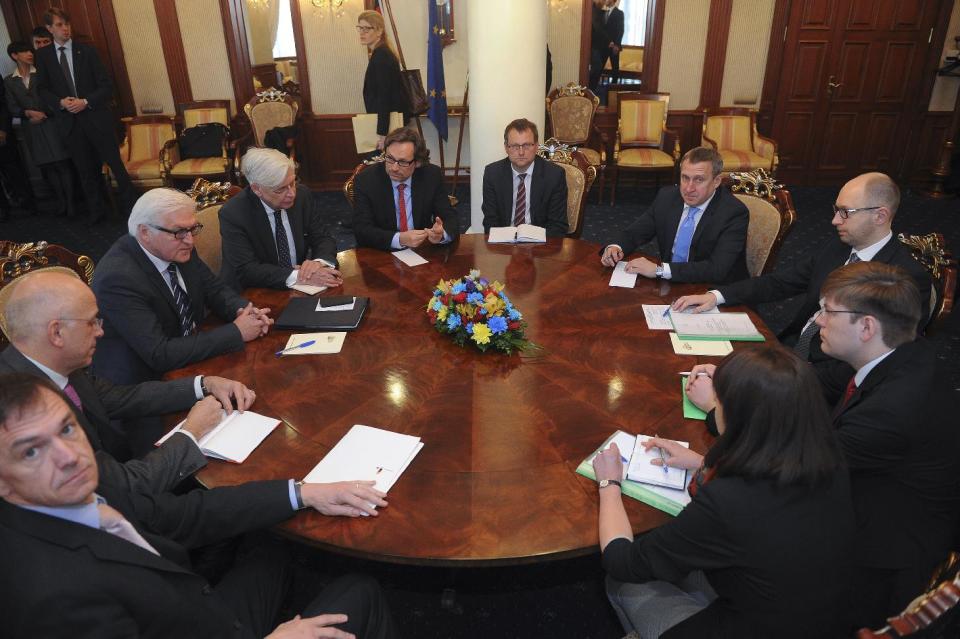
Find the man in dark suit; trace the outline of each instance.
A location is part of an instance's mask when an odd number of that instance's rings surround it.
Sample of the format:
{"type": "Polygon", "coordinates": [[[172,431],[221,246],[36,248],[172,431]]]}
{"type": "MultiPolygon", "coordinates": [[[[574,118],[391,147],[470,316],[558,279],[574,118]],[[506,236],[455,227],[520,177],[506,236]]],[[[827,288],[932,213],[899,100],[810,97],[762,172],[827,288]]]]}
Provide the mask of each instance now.
{"type": "Polygon", "coordinates": [[[953,545],[960,509],[960,431],[955,427],[960,401],[931,344],[915,335],[921,315],[921,298],[910,274],[898,267],[863,261],[834,270],[821,287],[823,302],[817,318],[823,352],[836,359],[816,368],[829,397],[835,404],[833,421],[849,467],[857,526],[857,581],[854,598],[854,628],[882,626],[886,618],[896,615],[924,590],[936,566],[946,558],[953,545]]]}
{"type": "MultiPolygon", "coordinates": [[[[286,480],[263,481],[210,490],[194,490],[185,495],[141,495],[100,481],[92,449],[64,399],[48,381],[28,375],[0,376],[0,563],[7,585],[0,634],[7,637],[79,636],[212,637],[263,637],[272,631],[289,587],[290,564],[269,555],[240,561],[213,587],[190,569],[187,550],[280,522],[307,506],[329,515],[378,514],[371,504],[386,506],[382,493],[372,488],[373,482],[344,482],[333,484],[304,484],[286,480]]],[[[392,620],[375,582],[360,576],[330,584],[300,616],[277,627],[271,637],[319,636],[319,629],[336,625],[324,637],[395,637],[392,620]]]]}
{"type": "Polygon", "coordinates": [[[386,251],[417,247],[426,242],[437,244],[449,242],[460,235],[456,210],[452,207],[444,189],[442,173],[439,168],[429,163],[429,152],[421,137],[413,129],[401,128],[388,134],[384,143],[385,161],[365,169],[355,178],[354,231],[358,246],[375,248],[386,251]]]}
{"type": "Polygon", "coordinates": [[[100,172],[103,162],[108,164],[118,183],[120,199],[125,210],[129,210],[135,198],[133,186],[119,154],[119,149],[114,132],[114,121],[110,110],[113,93],[112,81],[93,47],[73,41],[69,14],[63,9],[52,7],[44,13],[44,22],[53,37],[53,45],[39,49],[36,54],[38,93],[54,116],[54,120],[76,166],[89,210],[89,221],[92,225],[102,218],[107,208],[100,191],[101,183],[100,172]]]}
{"type": "Polygon", "coordinates": [[[487,165],[484,170],[482,211],[484,231],[488,234],[491,227],[508,227],[523,224],[531,224],[545,228],[547,236],[560,237],[568,232],[567,207],[567,187],[565,174],[562,169],[538,156],[538,130],[535,123],[522,118],[509,122],[504,132],[504,147],[508,157],[487,165]]]}
{"type": "Polygon", "coordinates": [[[721,183],[722,159],[713,148],[697,147],[687,152],[681,160],[681,185],[661,188],[649,210],[622,232],[616,241],[606,246],[602,252],[601,263],[610,267],[656,236],[662,262],[660,266],[643,257],[632,260],[626,266],[626,272],[683,282],[732,282],[748,276],[745,255],[749,213],[746,207],[725,189],[719,188],[721,183]]]}
{"type": "Polygon", "coordinates": [[[96,301],[91,290],[75,275],[42,268],[15,280],[4,308],[4,318],[11,344],[0,353],[0,373],[25,373],[50,379],[70,400],[101,465],[101,474],[113,483],[148,492],[167,491],[207,464],[196,442],[219,422],[223,405],[230,411],[235,403],[240,410],[249,408],[256,395],[241,383],[214,376],[201,376],[162,382],[147,382],[131,386],[116,386],[88,371],[97,341],[102,334],[96,301]],[[183,411],[192,407],[181,432],[168,439],[143,459],[118,465],[112,458],[125,459],[130,455],[126,437],[110,424],[114,420],[183,411]],[[196,403],[211,394],[216,401],[196,403]]]}
{"type": "Polygon", "coordinates": [[[618,0],[594,0],[594,5],[592,9],[590,76],[589,81],[591,90],[597,91],[604,66],[609,57],[613,74],[617,76],[619,68],[619,53],[621,49],[624,32],[624,12],[617,8],[618,0]]]}
{"type": "Polygon", "coordinates": [[[273,320],[268,317],[269,309],[258,309],[234,292],[212,273],[196,254],[193,238],[203,227],[197,223],[194,201],[182,192],[163,187],[147,191],[136,203],[128,221],[129,235],[119,238],[103,258],[95,271],[93,287],[104,323],[104,335],[93,359],[96,373],[120,385],[158,379],[166,372],[224,353],[242,349],[245,343],[266,334],[273,320]],[[197,330],[209,309],[227,323],[208,330],[197,330]]]}
{"type": "Polygon", "coordinates": [[[342,280],[336,268],[336,243],[325,226],[309,189],[297,183],[293,160],[275,149],[251,148],[242,159],[242,171],[250,185],[242,192],[225,203],[219,213],[223,263],[220,275],[223,281],[238,291],[248,287],[287,288],[297,284],[332,287],[342,285],[342,280]]]}
{"type": "Polygon", "coordinates": [[[698,313],[709,310],[720,304],[754,304],[782,300],[803,293],[803,301],[793,320],[778,336],[787,346],[792,346],[801,358],[814,362],[824,361],[827,357],[822,353],[813,316],[819,309],[821,285],[830,273],[844,264],[862,261],[873,261],[902,267],[910,274],[921,294],[921,329],[928,319],[931,282],[929,274],[904,245],[892,236],[891,224],[900,202],[899,187],[883,173],[867,173],[852,179],[843,186],[837,197],[832,223],[838,231],[838,237],[825,243],[819,251],[810,252],[768,274],[722,286],[705,294],[680,297],[673,305],[674,311],[694,307],[698,313]]]}

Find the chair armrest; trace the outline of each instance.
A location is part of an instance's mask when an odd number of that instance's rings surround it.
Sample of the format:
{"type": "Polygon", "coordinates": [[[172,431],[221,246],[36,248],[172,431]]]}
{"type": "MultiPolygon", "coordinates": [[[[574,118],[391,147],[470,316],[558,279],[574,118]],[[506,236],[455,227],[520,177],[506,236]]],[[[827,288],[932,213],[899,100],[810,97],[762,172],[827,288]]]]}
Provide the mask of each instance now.
{"type": "Polygon", "coordinates": [[[715,150],[719,150],[719,148],[718,143],[710,138],[704,134],[702,134],[702,141],[709,144],[715,150]]]}
{"type": "Polygon", "coordinates": [[[755,132],[754,134],[755,142],[755,152],[762,157],[772,159],[777,155],[777,142],[770,138],[761,135],[755,132]]]}
{"type": "Polygon", "coordinates": [[[593,122],[591,125],[591,137],[595,139],[599,139],[600,145],[604,153],[604,166],[609,165],[612,163],[614,156],[614,140],[607,133],[603,131],[593,122]]]}
{"type": "Polygon", "coordinates": [[[176,139],[166,141],[160,152],[160,160],[162,172],[164,177],[169,175],[174,165],[180,162],[179,141],[176,139]]]}
{"type": "Polygon", "coordinates": [[[664,127],[664,141],[662,150],[672,156],[675,162],[679,160],[680,154],[679,133],[675,130],[664,127]]]}

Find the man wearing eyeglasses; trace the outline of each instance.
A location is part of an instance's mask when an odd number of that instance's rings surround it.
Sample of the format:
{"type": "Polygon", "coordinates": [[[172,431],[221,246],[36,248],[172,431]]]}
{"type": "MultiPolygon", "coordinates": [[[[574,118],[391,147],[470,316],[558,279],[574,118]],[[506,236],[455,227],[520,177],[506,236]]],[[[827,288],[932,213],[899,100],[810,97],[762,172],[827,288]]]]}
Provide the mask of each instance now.
{"type": "Polygon", "coordinates": [[[223,281],[238,291],[251,287],[284,289],[299,284],[314,286],[334,287],[343,284],[336,266],[336,242],[328,231],[309,189],[297,182],[293,160],[277,150],[264,148],[251,148],[242,158],[241,169],[249,184],[242,192],[225,203],[219,213],[223,263],[220,275],[223,281]]]}
{"type": "Polygon", "coordinates": [[[0,373],[24,373],[50,379],[69,403],[94,450],[101,475],[112,484],[143,492],[156,493],[172,489],[207,463],[196,442],[219,422],[223,406],[230,412],[235,404],[241,411],[249,407],[255,398],[254,392],[238,382],[214,376],[189,377],[171,381],[154,381],[128,386],[115,385],[89,372],[97,340],[104,334],[95,297],[89,287],[74,274],[53,269],[41,269],[18,278],[7,287],[3,318],[10,344],[0,354],[0,373]],[[142,459],[119,463],[115,458],[128,459],[129,449],[126,437],[110,423],[114,420],[183,411],[191,409],[185,421],[184,428],[142,459]],[[202,401],[205,395],[213,396],[209,401],[202,401]]]}
{"type": "Polygon", "coordinates": [[[384,140],[384,162],[368,167],[358,174],[355,181],[354,216],[354,232],[358,246],[374,248],[387,251],[418,247],[425,243],[438,244],[450,242],[460,234],[457,214],[445,192],[442,173],[438,167],[429,163],[429,153],[423,140],[417,132],[408,128],[400,128],[389,133],[384,140]]]}
{"type": "Polygon", "coordinates": [[[508,157],[485,166],[483,178],[483,199],[482,206],[484,231],[488,234],[491,227],[507,227],[528,224],[545,227],[547,237],[560,237],[568,233],[567,208],[567,186],[564,170],[538,156],[538,130],[536,124],[526,119],[521,118],[510,122],[504,130],[504,147],[508,157]]]}
{"type": "Polygon", "coordinates": [[[857,521],[856,571],[852,628],[882,626],[886,618],[899,614],[912,599],[923,592],[935,568],[952,549],[960,508],[960,442],[957,432],[958,397],[931,344],[916,335],[916,327],[921,318],[921,298],[910,275],[900,268],[870,261],[845,266],[832,272],[822,285],[822,311],[817,318],[823,352],[836,359],[816,369],[833,405],[833,422],[851,474],[851,487],[857,521]]]}
{"type": "Polygon", "coordinates": [[[928,319],[931,280],[923,266],[913,258],[909,249],[893,236],[891,226],[900,201],[899,187],[886,175],[881,173],[866,173],[847,182],[839,192],[833,210],[832,224],[837,230],[836,238],[826,241],[819,251],[808,253],[768,274],[723,286],[704,294],[681,297],[674,302],[673,309],[679,311],[693,306],[696,313],[707,311],[719,304],[749,304],[776,301],[803,294],[803,302],[792,321],[778,336],[785,344],[793,347],[797,355],[814,363],[827,359],[822,350],[814,315],[819,309],[820,289],[829,274],[843,265],[863,261],[873,261],[902,267],[911,275],[921,295],[921,329],[928,319]]]}
{"type": "Polygon", "coordinates": [[[212,273],[194,251],[194,238],[203,228],[197,221],[194,201],[184,193],[169,188],[159,188],[146,192],[136,203],[128,221],[129,234],[117,240],[98,265],[94,276],[93,287],[104,323],[104,334],[94,357],[94,368],[97,374],[117,384],[129,384],[158,379],[166,372],[224,353],[242,349],[244,344],[266,334],[273,322],[267,308],[259,309],[237,294],[212,273]],[[210,310],[227,323],[208,330],[197,330],[210,310]]]}

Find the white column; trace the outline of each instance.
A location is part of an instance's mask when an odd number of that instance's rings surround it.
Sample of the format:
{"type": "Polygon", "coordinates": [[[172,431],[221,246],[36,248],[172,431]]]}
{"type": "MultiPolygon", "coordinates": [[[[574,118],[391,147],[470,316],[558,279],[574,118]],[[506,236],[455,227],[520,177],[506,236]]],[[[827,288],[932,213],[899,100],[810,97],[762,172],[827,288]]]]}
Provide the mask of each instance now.
{"type": "Polygon", "coordinates": [[[468,18],[469,120],[471,183],[471,232],[482,232],[482,188],[483,170],[486,165],[505,156],[502,133],[505,126],[515,118],[526,118],[536,123],[542,135],[544,128],[547,25],[548,17],[547,3],[543,0],[472,0],[467,2],[468,18]]]}

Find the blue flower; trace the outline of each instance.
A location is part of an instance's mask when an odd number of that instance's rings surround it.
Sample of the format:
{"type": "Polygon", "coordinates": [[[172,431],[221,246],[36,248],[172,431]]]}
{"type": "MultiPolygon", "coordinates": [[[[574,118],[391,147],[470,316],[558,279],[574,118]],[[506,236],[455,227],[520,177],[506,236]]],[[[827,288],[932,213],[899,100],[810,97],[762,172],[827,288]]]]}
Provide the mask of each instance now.
{"type": "Polygon", "coordinates": [[[481,308],[479,311],[481,315],[487,315],[487,311],[485,308],[481,308]]]}
{"type": "Polygon", "coordinates": [[[435,289],[432,296],[440,298],[443,294],[439,289],[435,289]]]}
{"type": "Polygon", "coordinates": [[[466,330],[468,334],[472,335],[473,333],[473,326],[474,326],[473,322],[471,322],[466,325],[466,330]]]}
{"type": "Polygon", "coordinates": [[[439,301],[441,300],[435,300],[432,306],[432,310],[437,311],[439,311],[443,306],[443,304],[439,301]]]}
{"type": "Polygon", "coordinates": [[[459,327],[461,324],[461,320],[459,314],[450,314],[447,319],[447,328],[452,331],[459,327]]]}
{"type": "Polygon", "coordinates": [[[487,324],[493,334],[499,334],[504,333],[507,329],[507,324],[506,320],[502,317],[496,316],[489,319],[487,324]]]}
{"type": "Polygon", "coordinates": [[[466,287],[462,282],[457,282],[459,283],[454,284],[451,290],[452,294],[458,294],[465,291],[466,287]]]}
{"type": "Polygon", "coordinates": [[[518,320],[522,318],[522,317],[521,313],[514,308],[509,309],[509,316],[511,320],[518,320]]]}
{"type": "Polygon", "coordinates": [[[467,280],[466,283],[466,289],[468,292],[472,292],[476,290],[476,286],[473,280],[467,280]]]}
{"type": "Polygon", "coordinates": [[[479,305],[483,303],[484,299],[483,295],[478,292],[474,292],[467,295],[467,302],[472,304],[479,305]]]}
{"type": "Polygon", "coordinates": [[[505,304],[508,308],[512,308],[512,304],[508,297],[507,296],[502,290],[499,294],[501,298],[505,303],[505,304]]]}

